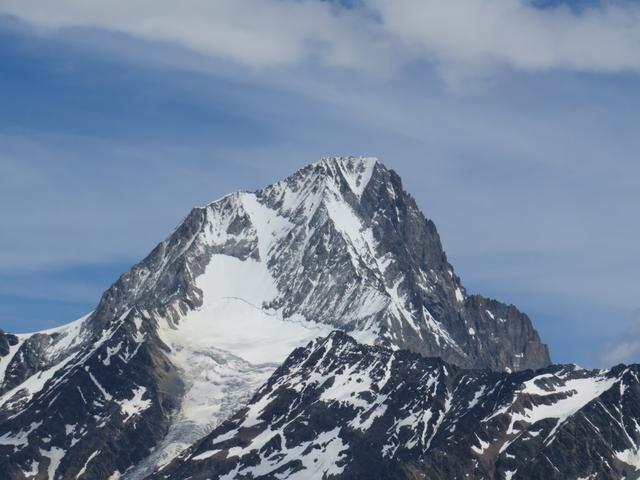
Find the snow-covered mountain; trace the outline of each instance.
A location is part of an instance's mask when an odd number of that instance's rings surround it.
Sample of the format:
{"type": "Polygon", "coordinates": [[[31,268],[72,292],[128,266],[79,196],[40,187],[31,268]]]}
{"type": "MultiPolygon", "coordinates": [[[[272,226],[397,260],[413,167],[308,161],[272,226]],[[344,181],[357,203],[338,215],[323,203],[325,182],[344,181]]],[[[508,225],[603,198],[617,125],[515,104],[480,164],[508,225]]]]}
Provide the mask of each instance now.
{"type": "Polygon", "coordinates": [[[260,191],[233,193],[204,207],[193,209],[172,234],[105,292],[93,313],[63,327],[33,334],[0,334],[0,478],[83,478],[138,479],[169,463],[178,453],[203,437],[244,404],[293,349],[340,328],[361,342],[438,357],[458,366],[516,371],[547,366],[550,362],[547,350],[527,317],[512,306],[467,293],[447,260],[434,225],[422,215],[412,197],[403,191],[400,177],[373,158],[325,158],[260,191]]]}
{"type": "Polygon", "coordinates": [[[291,480],[324,479],[512,479],[640,479],[640,365],[592,371],[565,364],[534,371],[507,373],[460,369],[435,358],[425,358],[416,354],[360,344],[339,331],[295,350],[251,400],[249,404],[153,478],[202,480],[267,479],[285,478],[291,480]]]}

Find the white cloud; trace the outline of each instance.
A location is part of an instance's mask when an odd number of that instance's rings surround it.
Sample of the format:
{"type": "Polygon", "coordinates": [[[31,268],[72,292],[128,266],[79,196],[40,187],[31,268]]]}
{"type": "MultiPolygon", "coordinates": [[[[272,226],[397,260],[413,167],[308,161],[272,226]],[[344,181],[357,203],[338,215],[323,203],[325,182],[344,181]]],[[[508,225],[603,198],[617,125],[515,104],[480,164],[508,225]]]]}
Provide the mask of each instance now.
{"type": "Polygon", "coordinates": [[[0,4],[0,13],[12,15],[38,26],[49,28],[82,27],[94,27],[121,32],[145,39],[175,43],[194,51],[256,67],[291,65],[313,59],[327,65],[370,68],[372,57],[361,53],[369,48],[389,59],[393,57],[385,52],[390,43],[376,37],[380,33],[356,12],[338,8],[326,2],[286,0],[185,0],[180,2],[149,0],[103,2],[98,0],[89,1],[61,0],[51,2],[43,0],[23,1],[3,0],[0,4]]]}
{"type": "Polygon", "coordinates": [[[417,55],[432,56],[443,64],[458,64],[465,67],[497,63],[528,70],[556,68],[610,72],[624,70],[638,70],[640,66],[640,8],[626,4],[610,4],[576,13],[565,7],[539,9],[522,0],[469,0],[450,2],[431,0],[396,0],[392,2],[372,0],[384,20],[385,29],[414,49],[417,55]]]}
{"type": "Polygon", "coordinates": [[[0,13],[14,16],[38,26],[47,28],[92,27],[125,33],[142,39],[174,43],[203,54],[236,62],[253,67],[273,67],[299,64],[304,62],[385,72],[392,71],[403,65],[424,61],[435,63],[446,78],[453,79],[501,66],[533,71],[553,69],[599,72],[640,71],[640,5],[629,2],[608,2],[576,12],[565,6],[541,9],[524,0],[462,0],[446,2],[431,0],[364,0],[353,8],[345,8],[331,2],[315,0],[186,0],[179,2],[160,0],[114,1],[78,0],[1,0],[0,13]]]}
{"type": "MultiPolygon", "coordinates": [[[[604,355],[604,363],[607,365],[615,365],[621,363],[632,363],[637,362],[640,357],[640,339],[635,338],[627,340],[613,346],[609,352],[604,355]]],[[[640,329],[636,329],[636,331],[632,332],[636,336],[640,333],[640,329]]]]}
{"type": "Polygon", "coordinates": [[[635,363],[640,362],[640,309],[637,309],[632,316],[635,323],[635,326],[628,330],[623,338],[616,342],[609,345],[603,357],[603,362],[607,365],[612,365],[622,363],[635,363]]]}

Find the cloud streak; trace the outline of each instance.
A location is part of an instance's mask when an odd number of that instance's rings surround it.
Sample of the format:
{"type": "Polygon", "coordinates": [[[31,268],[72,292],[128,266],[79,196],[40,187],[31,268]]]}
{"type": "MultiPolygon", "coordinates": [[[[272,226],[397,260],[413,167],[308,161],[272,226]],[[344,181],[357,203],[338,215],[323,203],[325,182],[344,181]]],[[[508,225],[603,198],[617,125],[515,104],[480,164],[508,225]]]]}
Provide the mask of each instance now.
{"type": "Polygon", "coordinates": [[[640,309],[636,309],[632,315],[632,321],[635,325],[627,331],[625,335],[616,342],[611,343],[602,357],[604,364],[611,364],[640,362],[640,309]]]}
{"type": "Polygon", "coordinates": [[[348,7],[335,2],[287,0],[185,0],[181,2],[150,0],[101,2],[96,0],[79,2],[72,0],[44,1],[3,0],[0,4],[0,14],[10,15],[37,26],[52,29],[87,27],[124,33],[142,39],[176,44],[204,55],[256,68],[274,68],[309,63],[389,74],[405,66],[423,62],[433,63],[446,78],[452,80],[505,67],[528,71],[564,70],[607,73],[640,71],[640,5],[629,2],[604,2],[577,10],[563,4],[539,9],[525,0],[463,0],[452,2],[429,0],[364,0],[348,7]]]}
{"type": "Polygon", "coordinates": [[[402,0],[391,2],[373,0],[376,9],[380,12],[386,30],[420,55],[434,58],[445,65],[449,63],[469,67],[502,64],[525,70],[544,70],[556,68],[582,71],[615,72],[625,70],[639,71],[640,66],[640,30],[640,8],[636,5],[616,3],[605,4],[578,12],[562,5],[550,8],[537,8],[522,0],[468,0],[453,2],[402,0]]]}
{"type": "Polygon", "coordinates": [[[391,44],[386,40],[377,37],[384,33],[374,24],[365,20],[360,10],[345,9],[321,1],[267,0],[217,0],[213,1],[191,0],[180,2],[141,0],[133,2],[117,1],[108,4],[98,1],[77,2],[65,0],[53,4],[43,1],[25,3],[9,0],[0,4],[0,12],[17,17],[38,26],[49,28],[92,27],[121,32],[145,39],[175,43],[199,53],[236,62],[253,67],[262,67],[290,65],[312,60],[325,65],[369,68],[372,56],[361,54],[368,49],[376,51],[388,62],[393,56],[386,50],[391,44]]]}

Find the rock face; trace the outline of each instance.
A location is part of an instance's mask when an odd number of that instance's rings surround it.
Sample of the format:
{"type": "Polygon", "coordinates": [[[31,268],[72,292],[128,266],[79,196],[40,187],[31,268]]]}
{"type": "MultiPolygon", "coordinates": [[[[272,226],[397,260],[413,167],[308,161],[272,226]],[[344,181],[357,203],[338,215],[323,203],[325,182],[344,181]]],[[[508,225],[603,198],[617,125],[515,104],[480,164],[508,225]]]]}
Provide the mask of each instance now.
{"type": "MultiPolygon", "coordinates": [[[[131,309],[107,325],[100,335],[89,336],[85,318],[55,331],[20,339],[20,347],[14,355],[32,356],[39,361],[30,363],[31,369],[44,364],[39,371],[0,396],[0,478],[7,479],[109,478],[117,470],[123,471],[147,457],[149,447],[160,441],[168,430],[170,415],[179,406],[173,403],[182,388],[182,382],[164,353],[166,349],[155,334],[148,316],[140,310],[131,309]],[[57,363],[52,359],[63,358],[57,363]]],[[[10,371],[22,372],[20,358],[14,357],[10,371]]],[[[11,383],[20,381],[11,376],[11,383]]]]}
{"type": "Polygon", "coordinates": [[[168,464],[176,455],[210,432],[249,399],[293,349],[339,328],[362,342],[437,357],[461,367],[516,371],[550,365],[547,349],[525,315],[512,306],[467,293],[448,262],[434,224],[422,215],[411,196],[403,191],[400,177],[373,158],[328,158],[304,168],[284,180],[256,192],[237,192],[191,212],[172,234],[105,292],[94,312],[64,327],[28,335],[0,334],[0,478],[92,479],[111,478],[139,479],[168,464]]]}
{"type": "Polygon", "coordinates": [[[175,232],[106,292],[91,320],[95,331],[132,304],[143,305],[175,323],[217,295],[207,277],[224,277],[226,292],[253,305],[260,310],[285,321],[304,321],[344,329],[364,341],[409,349],[428,356],[438,356],[459,366],[519,370],[550,365],[548,352],[528,318],[514,307],[467,293],[444,254],[435,225],[423,216],[412,197],[403,191],[400,178],[373,158],[330,158],[305,167],[287,179],[253,193],[239,191],[204,207],[194,209],[175,232]],[[246,276],[257,277],[260,285],[250,285],[246,276]]]}
{"type": "Polygon", "coordinates": [[[248,405],[182,455],[179,459],[152,478],[157,479],[308,479],[312,478],[351,479],[570,479],[582,478],[615,479],[640,477],[640,366],[619,366],[606,371],[587,371],[567,364],[509,374],[456,368],[439,359],[425,358],[409,352],[362,345],[342,332],[335,332],[294,351],[251,400],[248,405]]]}
{"type": "Polygon", "coordinates": [[[5,333],[4,331],[0,329],[0,357],[3,357],[9,355],[11,351],[11,347],[17,345],[19,340],[15,335],[5,333]]]}
{"type": "Polygon", "coordinates": [[[516,370],[541,367],[550,364],[548,352],[528,318],[514,307],[467,294],[447,259],[434,224],[421,213],[412,197],[403,190],[400,177],[374,159],[335,158],[308,166],[287,179],[256,193],[255,200],[289,224],[284,230],[270,233],[279,239],[260,251],[276,281],[278,293],[269,306],[281,310],[284,319],[296,315],[353,332],[359,339],[372,338],[377,343],[410,350],[429,356],[438,356],[459,366],[516,370]]]}

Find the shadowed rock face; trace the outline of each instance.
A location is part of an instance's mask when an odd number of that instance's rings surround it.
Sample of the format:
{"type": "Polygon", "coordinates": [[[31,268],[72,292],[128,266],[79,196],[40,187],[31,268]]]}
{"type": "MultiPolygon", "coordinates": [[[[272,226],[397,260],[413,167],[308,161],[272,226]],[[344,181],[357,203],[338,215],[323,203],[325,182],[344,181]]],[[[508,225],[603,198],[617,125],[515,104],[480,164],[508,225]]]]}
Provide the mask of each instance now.
{"type": "Polygon", "coordinates": [[[344,479],[465,479],[566,479],[570,478],[633,479],[640,477],[638,450],[640,443],[640,366],[619,366],[607,371],[587,371],[568,364],[512,374],[460,369],[437,359],[426,358],[408,352],[361,345],[340,331],[294,351],[244,408],[152,479],[296,479],[319,478],[344,479]]]}
{"type": "MultiPolygon", "coordinates": [[[[174,367],[168,360],[153,327],[153,321],[146,312],[132,308],[128,313],[109,323],[99,335],[85,338],[60,362],[28,378],[25,382],[2,397],[0,429],[0,478],[7,479],[35,478],[40,479],[76,478],[80,473],[86,478],[107,478],[119,470],[124,472],[133,463],[141,461],[148,455],[148,449],[162,438],[167,431],[171,412],[176,409],[183,385],[174,367]]],[[[56,332],[57,337],[84,334],[67,330],[56,332]]]]}
{"type": "MultiPolygon", "coordinates": [[[[226,329],[242,318],[210,306],[219,293],[198,282],[206,275],[234,284],[234,299],[248,305],[250,278],[231,277],[229,270],[209,271],[214,259],[231,259],[239,265],[258,265],[270,279],[269,296],[249,306],[282,328],[283,336],[292,335],[289,325],[305,325],[294,333],[339,328],[366,342],[445,359],[458,366],[512,371],[548,366],[550,355],[526,316],[512,306],[466,293],[445,255],[434,224],[423,216],[412,197],[403,191],[400,177],[376,160],[365,158],[329,158],[305,167],[288,178],[256,192],[238,192],[190,212],[174,232],[137,265],[120,277],[103,295],[95,311],[80,320],[60,328],[29,335],[0,334],[0,474],[0,478],[107,478],[117,474],[136,480],[157,466],[148,457],[154,447],[160,463],[212,430],[226,416],[242,405],[291,350],[249,362],[237,352],[223,350],[215,343],[191,347],[211,329],[176,337],[193,319],[194,311],[226,329]],[[185,409],[206,385],[213,385],[236,403],[194,420],[185,409]]],[[[252,336],[257,350],[266,341],[252,336]]],[[[307,342],[294,336],[290,340],[298,346],[307,342]]]]}
{"type": "Polygon", "coordinates": [[[14,335],[6,333],[0,329],[0,357],[3,357],[9,354],[11,346],[15,346],[18,342],[18,338],[14,335]]]}
{"type": "Polygon", "coordinates": [[[291,223],[285,234],[280,236],[266,259],[280,292],[269,306],[281,309],[285,318],[296,314],[352,332],[370,332],[376,343],[407,349],[429,356],[438,356],[459,366],[517,370],[542,367],[550,364],[548,351],[527,317],[514,307],[477,296],[469,296],[448,261],[435,226],[421,213],[412,197],[404,191],[399,176],[374,159],[329,159],[304,168],[287,179],[257,192],[256,197],[260,203],[291,223]]]}
{"type": "Polygon", "coordinates": [[[383,326],[383,345],[404,348],[429,356],[437,356],[457,365],[469,368],[488,368],[493,370],[539,368],[551,364],[546,345],[542,344],[528,317],[512,306],[476,295],[469,296],[448,261],[435,226],[430,220],[426,219],[411,196],[403,191],[401,180],[392,170],[388,170],[378,163],[359,203],[355,202],[351,205],[366,227],[370,228],[374,239],[376,258],[391,259],[381,275],[385,290],[391,291],[395,288],[401,304],[400,312],[414,321],[403,321],[403,315],[389,316],[389,310],[383,326]]]}

